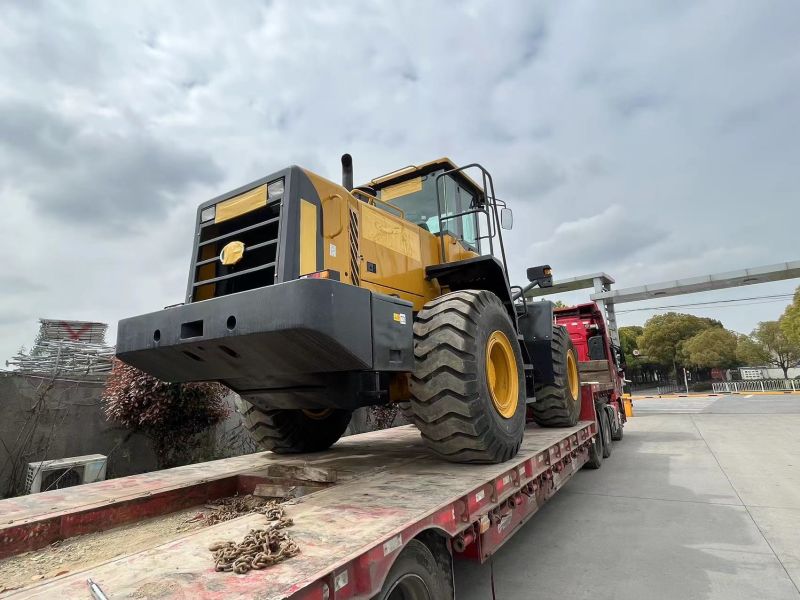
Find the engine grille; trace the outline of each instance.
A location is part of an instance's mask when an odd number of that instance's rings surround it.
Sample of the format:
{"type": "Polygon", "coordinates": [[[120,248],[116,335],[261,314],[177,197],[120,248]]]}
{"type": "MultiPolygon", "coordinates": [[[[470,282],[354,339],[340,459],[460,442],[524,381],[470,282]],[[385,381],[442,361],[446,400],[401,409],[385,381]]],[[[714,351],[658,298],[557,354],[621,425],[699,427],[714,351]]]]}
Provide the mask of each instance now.
{"type": "Polygon", "coordinates": [[[277,200],[264,206],[220,223],[209,223],[202,226],[195,257],[196,262],[193,274],[191,301],[198,301],[275,284],[281,201],[277,200]],[[234,240],[244,243],[244,255],[237,264],[228,266],[222,264],[219,257],[224,246],[234,240]]]}

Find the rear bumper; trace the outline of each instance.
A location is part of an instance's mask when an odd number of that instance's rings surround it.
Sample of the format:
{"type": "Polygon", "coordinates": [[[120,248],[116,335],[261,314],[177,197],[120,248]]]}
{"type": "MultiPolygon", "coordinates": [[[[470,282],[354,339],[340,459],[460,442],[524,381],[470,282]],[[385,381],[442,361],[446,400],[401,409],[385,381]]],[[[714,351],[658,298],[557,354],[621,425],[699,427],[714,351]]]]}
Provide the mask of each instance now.
{"type": "Polygon", "coordinates": [[[358,371],[411,371],[413,364],[412,306],[409,302],[331,280],[302,279],[185,305],[122,320],[118,327],[117,356],[123,361],[163,380],[172,382],[220,381],[238,392],[294,387],[312,382],[306,375],[358,371]]]}

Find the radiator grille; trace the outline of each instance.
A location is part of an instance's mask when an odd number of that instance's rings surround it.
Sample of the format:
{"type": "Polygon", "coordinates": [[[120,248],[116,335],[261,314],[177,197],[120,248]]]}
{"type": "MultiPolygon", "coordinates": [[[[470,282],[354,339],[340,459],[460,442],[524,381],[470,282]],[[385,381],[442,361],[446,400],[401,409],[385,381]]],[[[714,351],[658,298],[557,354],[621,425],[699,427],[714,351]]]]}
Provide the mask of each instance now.
{"type": "Polygon", "coordinates": [[[281,202],[278,200],[252,211],[220,223],[210,223],[202,226],[195,257],[196,263],[193,274],[191,301],[198,301],[275,284],[281,202]],[[234,240],[244,243],[244,256],[237,264],[227,266],[220,263],[219,256],[224,246],[234,240]]]}
{"type": "Polygon", "coordinates": [[[350,208],[350,266],[352,283],[357,286],[360,284],[360,277],[359,268],[360,264],[359,255],[359,223],[358,214],[355,209],[350,208]]]}

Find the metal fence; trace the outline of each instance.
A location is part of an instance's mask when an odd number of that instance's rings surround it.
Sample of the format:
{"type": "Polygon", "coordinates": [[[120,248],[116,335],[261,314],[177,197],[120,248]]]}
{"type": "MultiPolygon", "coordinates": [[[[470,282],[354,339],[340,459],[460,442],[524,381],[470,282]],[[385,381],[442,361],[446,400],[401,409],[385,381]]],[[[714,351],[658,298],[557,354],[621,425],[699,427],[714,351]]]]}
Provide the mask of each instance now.
{"type": "Polygon", "coordinates": [[[686,392],[685,387],[677,384],[668,384],[657,386],[657,394],[660,395],[681,392],[686,392]]]}
{"type": "Polygon", "coordinates": [[[751,380],[713,383],[713,391],[718,393],[780,391],[800,391],[800,380],[790,379],[766,379],[764,380],[751,380]]]}

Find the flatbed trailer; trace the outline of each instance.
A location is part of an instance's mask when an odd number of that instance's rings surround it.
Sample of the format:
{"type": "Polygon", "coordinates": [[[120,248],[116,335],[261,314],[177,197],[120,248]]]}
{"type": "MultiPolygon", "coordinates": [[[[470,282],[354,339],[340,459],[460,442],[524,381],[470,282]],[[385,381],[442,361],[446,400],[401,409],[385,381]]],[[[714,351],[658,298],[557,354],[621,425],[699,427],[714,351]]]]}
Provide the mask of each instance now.
{"type": "Polygon", "coordinates": [[[122,548],[117,556],[0,593],[2,598],[90,598],[87,577],[96,582],[108,598],[238,598],[326,600],[412,597],[440,599],[455,597],[452,568],[453,557],[484,561],[504,543],[590,459],[597,430],[593,403],[583,402],[581,420],[575,427],[546,429],[529,424],[519,454],[506,463],[489,465],[454,464],[437,459],[423,446],[417,429],[407,426],[346,437],[326,452],[302,455],[281,455],[265,452],[154,472],[0,501],[0,560],[47,547],[60,540],[140,522],[227,496],[251,493],[257,485],[317,486],[318,490],[286,503],[286,514],[295,522],[288,530],[301,549],[300,554],[281,563],[242,575],[215,571],[209,545],[218,540],[240,540],[252,529],[264,528],[264,515],[250,514],[219,524],[173,535],[152,547],[129,552],[122,548]],[[435,590],[393,595],[392,586],[414,564],[408,552],[420,548],[423,543],[436,563],[418,567],[430,569],[441,587],[435,590]]]}

